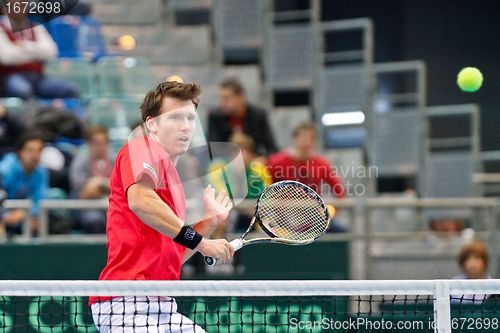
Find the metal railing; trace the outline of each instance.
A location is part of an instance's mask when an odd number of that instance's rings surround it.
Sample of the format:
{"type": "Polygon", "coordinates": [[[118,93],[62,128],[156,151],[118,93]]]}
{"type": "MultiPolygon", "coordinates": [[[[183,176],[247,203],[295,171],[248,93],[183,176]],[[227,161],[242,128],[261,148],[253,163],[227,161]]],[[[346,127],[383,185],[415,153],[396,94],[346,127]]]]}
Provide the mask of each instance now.
{"type": "MultiPolygon", "coordinates": [[[[349,221],[349,230],[345,233],[328,233],[320,241],[348,242],[350,247],[351,277],[356,279],[373,278],[372,262],[378,257],[372,250],[374,242],[383,242],[415,240],[424,235],[432,234],[422,213],[427,209],[469,209],[473,212],[474,226],[484,240],[494,245],[498,232],[498,216],[499,200],[491,198],[408,198],[379,197],[375,198],[351,198],[327,200],[327,204],[333,204],[341,216],[349,221]],[[399,226],[395,224],[394,229],[382,232],[374,230],[373,226],[377,219],[373,215],[374,210],[394,210],[403,208],[412,210],[419,222],[417,230],[407,231],[398,231],[399,226]],[[488,213],[480,218],[479,210],[488,213]]],[[[23,225],[24,235],[14,240],[18,242],[60,242],[105,243],[105,235],[91,235],[75,234],[55,235],[49,234],[49,214],[51,210],[60,209],[75,210],[98,209],[106,209],[109,201],[104,200],[42,200],[40,210],[40,226],[38,238],[32,238],[30,234],[30,220],[23,225]]],[[[443,253],[414,253],[408,251],[382,255],[385,259],[406,257],[425,256],[431,258],[443,256],[443,253]]],[[[6,209],[17,208],[29,210],[31,206],[31,200],[8,200],[3,204],[6,209]]],[[[238,211],[252,214],[255,206],[255,200],[245,200],[236,207],[238,211]]],[[[491,264],[492,272],[496,272],[498,256],[495,251],[491,251],[491,264]]],[[[197,207],[197,203],[189,200],[186,207],[197,207]]],[[[241,235],[235,233],[227,235],[228,239],[236,238],[241,235]]]]}
{"type": "MultiPolygon", "coordinates": [[[[473,210],[473,220],[475,229],[481,232],[482,238],[490,244],[494,244],[498,230],[498,216],[499,200],[492,198],[485,198],[476,198],[379,198],[367,199],[363,208],[364,220],[363,231],[364,247],[365,251],[362,260],[366,260],[366,269],[365,278],[373,278],[373,273],[372,260],[375,256],[372,252],[372,243],[377,240],[388,241],[411,239],[415,240],[420,235],[430,233],[426,228],[426,221],[422,214],[425,209],[469,209],[473,210]],[[416,231],[396,232],[391,231],[380,233],[375,232],[372,228],[374,220],[372,214],[375,209],[398,209],[400,208],[413,208],[419,221],[419,226],[420,230],[416,231]],[[486,211],[487,216],[480,221],[477,212],[480,210],[486,211]]],[[[408,257],[417,255],[421,257],[427,254],[420,252],[416,253],[407,252],[401,253],[384,254],[384,259],[408,257]]],[[[490,267],[492,272],[497,272],[498,256],[496,251],[491,251],[490,267]]],[[[427,257],[431,258],[444,255],[441,251],[437,253],[429,253],[427,257]]],[[[453,253],[454,258],[458,253],[453,253]]]]}

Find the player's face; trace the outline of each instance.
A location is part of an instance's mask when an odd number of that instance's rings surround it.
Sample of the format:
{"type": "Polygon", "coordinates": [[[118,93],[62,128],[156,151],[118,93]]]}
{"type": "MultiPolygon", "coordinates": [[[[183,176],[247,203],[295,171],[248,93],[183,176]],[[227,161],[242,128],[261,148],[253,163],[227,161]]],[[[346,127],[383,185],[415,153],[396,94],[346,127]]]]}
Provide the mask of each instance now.
{"type": "Polygon", "coordinates": [[[171,158],[175,158],[183,154],[188,150],[196,124],[196,112],[194,104],[190,101],[182,101],[174,98],[166,97],[163,101],[160,115],[154,119],[149,120],[148,125],[151,134],[165,149],[171,158]]]}
{"type": "Polygon", "coordinates": [[[42,150],[44,146],[43,142],[39,140],[30,140],[25,143],[23,147],[19,152],[19,158],[23,167],[25,171],[30,172],[39,164],[42,150]]]}

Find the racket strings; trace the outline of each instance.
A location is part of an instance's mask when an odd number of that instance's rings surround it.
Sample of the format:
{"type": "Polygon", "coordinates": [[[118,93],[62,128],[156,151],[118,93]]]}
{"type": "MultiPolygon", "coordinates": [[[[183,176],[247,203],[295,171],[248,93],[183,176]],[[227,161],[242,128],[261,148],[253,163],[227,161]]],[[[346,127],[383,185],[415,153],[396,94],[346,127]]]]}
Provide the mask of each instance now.
{"type": "Polygon", "coordinates": [[[259,201],[258,216],[265,228],[277,237],[301,241],[305,241],[315,239],[324,233],[326,229],[328,221],[326,217],[325,208],[321,203],[322,201],[309,191],[298,184],[290,184],[285,186],[276,186],[267,190],[259,201]]]}

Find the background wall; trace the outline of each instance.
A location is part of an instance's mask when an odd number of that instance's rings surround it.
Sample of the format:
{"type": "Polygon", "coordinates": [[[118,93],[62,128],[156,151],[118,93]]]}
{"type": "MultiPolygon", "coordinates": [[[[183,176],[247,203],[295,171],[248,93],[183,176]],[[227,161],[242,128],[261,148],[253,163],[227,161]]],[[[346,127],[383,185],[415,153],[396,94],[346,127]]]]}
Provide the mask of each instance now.
{"type": "Polygon", "coordinates": [[[463,0],[420,1],[416,0],[356,0],[323,0],[323,19],[343,19],[367,16],[373,18],[375,29],[375,62],[381,62],[420,59],[426,61],[428,72],[428,105],[472,103],[477,103],[481,106],[482,124],[482,150],[495,150],[500,149],[498,113],[500,113],[500,41],[498,35],[500,31],[500,2],[491,0],[470,1],[463,0]],[[458,71],[465,66],[478,67],[483,73],[485,81],[483,86],[479,92],[472,94],[461,92],[457,87],[455,82],[458,71]]]}
{"type": "MultiPolygon", "coordinates": [[[[280,245],[256,246],[243,249],[237,255],[241,261],[245,263],[246,270],[244,274],[218,275],[199,274],[191,277],[197,279],[215,279],[219,278],[234,279],[348,279],[349,266],[348,243],[344,242],[318,242],[310,245],[295,247],[280,245]]],[[[96,280],[105,264],[107,251],[104,244],[34,244],[30,245],[6,244],[0,247],[0,280],[7,279],[22,280],[20,279],[54,280],[83,279],[96,280]]],[[[201,262],[201,255],[197,258],[201,262]]]]}

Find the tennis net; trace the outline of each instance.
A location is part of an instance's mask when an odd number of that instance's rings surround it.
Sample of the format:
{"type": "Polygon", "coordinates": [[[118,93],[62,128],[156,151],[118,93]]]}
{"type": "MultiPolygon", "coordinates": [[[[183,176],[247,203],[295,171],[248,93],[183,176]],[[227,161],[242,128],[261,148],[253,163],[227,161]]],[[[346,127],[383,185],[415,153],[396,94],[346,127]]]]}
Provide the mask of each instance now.
{"type": "Polygon", "coordinates": [[[406,281],[105,281],[0,281],[0,332],[204,332],[433,332],[446,333],[455,332],[496,332],[500,330],[500,309],[496,295],[500,294],[500,280],[410,280],[406,281]]]}

